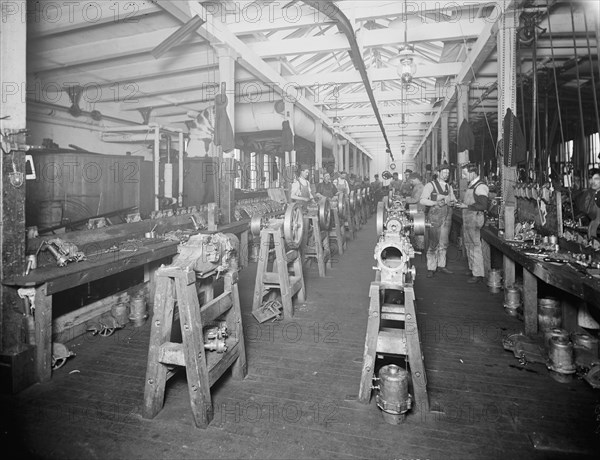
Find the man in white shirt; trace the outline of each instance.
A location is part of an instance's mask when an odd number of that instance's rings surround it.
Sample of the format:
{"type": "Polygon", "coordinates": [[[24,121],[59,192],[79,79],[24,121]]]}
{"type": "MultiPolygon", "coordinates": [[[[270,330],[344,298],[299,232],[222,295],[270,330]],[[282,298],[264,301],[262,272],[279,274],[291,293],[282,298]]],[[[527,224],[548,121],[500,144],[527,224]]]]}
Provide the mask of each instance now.
{"type": "Polygon", "coordinates": [[[341,171],[338,177],[334,180],[334,184],[338,191],[338,192],[345,193],[347,197],[348,195],[349,197],[350,189],[349,184],[346,177],[346,173],[345,171],[341,171]]]}
{"type": "Polygon", "coordinates": [[[479,170],[476,164],[470,163],[462,166],[462,174],[464,179],[468,180],[468,186],[462,204],[458,206],[463,209],[463,239],[468,258],[469,267],[472,273],[472,277],[466,282],[471,283],[484,282],[484,265],[481,241],[480,231],[485,222],[484,212],[487,210],[489,189],[487,185],[480,179],[478,172],[479,170]]]}
{"type": "Polygon", "coordinates": [[[310,171],[308,167],[302,166],[300,170],[299,174],[296,180],[292,183],[290,195],[292,202],[297,202],[302,205],[304,209],[308,203],[314,200],[314,197],[311,190],[310,183],[308,179],[310,171]]]}
{"type": "Polygon", "coordinates": [[[445,163],[437,167],[438,174],[436,179],[426,184],[421,195],[420,203],[428,208],[428,216],[431,226],[427,229],[429,237],[429,246],[427,252],[427,277],[431,278],[436,271],[447,274],[452,274],[453,272],[446,268],[446,253],[449,242],[449,236],[452,220],[452,207],[455,203],[456,199],[452,188],[447,182],[450,172],[449,165],[445,163]]]}

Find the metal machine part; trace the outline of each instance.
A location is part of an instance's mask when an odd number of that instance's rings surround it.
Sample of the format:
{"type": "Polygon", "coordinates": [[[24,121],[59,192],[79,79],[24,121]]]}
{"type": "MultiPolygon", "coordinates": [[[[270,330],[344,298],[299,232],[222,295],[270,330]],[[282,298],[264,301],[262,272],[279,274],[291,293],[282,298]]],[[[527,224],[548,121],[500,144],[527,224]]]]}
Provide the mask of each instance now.
{"type": "Polygon", "coordinates": [[[211,351],[215,351],[218,353],[223,353],[227,351],[227,345],[225,340],[228,336],[228,330],[226,322],[222,322],[216,326],[212,326],[204,329],[203,335],[204,341],[204,349],[211,351]]]}
{"type": "Polygon", "coordinates": [[[76,262],[87,259],[84,253],[80,251],[76,245],[72,243],[66,242],[58,238],[54,238],[43,242],[41,248],[42,249],[48,249],[55,259],[58,266],[62,267],[67,265],[67,263],[75,261],[76,262]]]}
{"type": "Polygon", "coordinates": [[[549,341],[550,346],[548,351],[549,361],[547,365],[548,368],[553,371],[560,374],[575,374],[576,368],[574,361],[574,355],[573,344],[568,337],[554,336],[549,341]]]}
{"type": "Polygon", "coordinates": [[[340,193],[330,199],[330,204],[331,208],[336,209],[337,209],[338,215],[342,220],[345,216],[345,211],[346,197],[345,193],[340,193]]]}
{"type": "Polygon", "coordinates": [[[319,220],[319,226],[321,230],[329,230],[331,222],[331,211],[330,202],[327,197],[321,197],[318,202],[308,205],[307,210],[308,216],[318,216],[319,220]]]}
{"type": "Polygon", "coordinates": [[[282,228],[286,246],[292,249],[298,248],[302,241],[304,234],[304,221],[301,206],[297,203],[292,203],[287,206],[284,217],[270,218],[265,218],[260,216],[256,216],[251,219],[250,225],[250,229],[253,236],[259,236],[262,228],[282,228]]]}
{"type": "Polygon", "coordinates": [[[414,235],[424,235],[426,229],[431,225],[427,221],[424,213],[418,212],[416,205],[409,205],[408,211],[405,207],[403,200],[394,200],[392,201],[383,199],[377,206],[376,226],[377,234],[380,235],[386,230],[397,232],[410,232],[414,235]]]}
{"type": "Polygon", "coordinates": [[[374,257],[377,262],[376,270],[380,271],[382,282],[389,282],[402,285],[412,281],[416,275],[416,271],[414,266],[409,268],[410,259],[414,257],[415,252],[408,236],[395,232],[386,232],[380,238],[374,250],[374,257]]]}
{"type": "Polygon", "coordinates": [[[379,385],[374,387],[379,390],[376,398],[377,406],[382,410],[384,420],[390,424],[398,424],[404,420],[407,412],[412,408],[412,398],[409,392],[409,373],[405,370],[393,364],[382,367],[379,371],[379,385]]]}
{"type": "Polygon", "coordinates": [[[173,265],[192,268],[198,276],[202,278],[230,270],[231,269],[237,270],[237,259],[239,252],[239,239],[233,234],[216,233],[211,235],[205,234],[192,235],[189,239],[187,243],[179,245],[178,250],[178,255],[174,258],[173,265]]]}
{"type": "Polygon", "coordinates": [[[53,342],[52,345],[52,365],[51,363],[52,370],[56,370],[64,365],[69,357],[75,356],[75,353],[69,350],[63,343],[53,342]]]}

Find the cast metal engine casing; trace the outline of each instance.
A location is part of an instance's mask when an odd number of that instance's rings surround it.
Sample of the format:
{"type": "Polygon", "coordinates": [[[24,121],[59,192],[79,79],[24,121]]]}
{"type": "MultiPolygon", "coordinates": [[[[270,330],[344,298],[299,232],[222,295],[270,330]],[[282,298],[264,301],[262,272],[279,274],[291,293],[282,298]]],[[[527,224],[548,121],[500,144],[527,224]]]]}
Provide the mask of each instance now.
{"type": "Polygon", "coordinates": [[[374,257],[377,262],[376,269],[381,272],[381,282],[391,282],[397,284],[403,284],[415,278],[415,270],[414,266],[409,268],[409,262],[414,256],[414,249],[408,236],[401,232],[389,231],[384,231],[377,244],[374,251],[374,257]]]}
{"type": "Polygon", "coordinates": [[[178,255],[174,258],[173,265],[189,267],[195,271],[199,277],[204,277],[230,270],[237,270],[238,263],[237,259],[239,252],[239,239],[233,234],[214,233],[216,234],[199,234],[191,236],[187,243],[178,247],[178,255]]]}

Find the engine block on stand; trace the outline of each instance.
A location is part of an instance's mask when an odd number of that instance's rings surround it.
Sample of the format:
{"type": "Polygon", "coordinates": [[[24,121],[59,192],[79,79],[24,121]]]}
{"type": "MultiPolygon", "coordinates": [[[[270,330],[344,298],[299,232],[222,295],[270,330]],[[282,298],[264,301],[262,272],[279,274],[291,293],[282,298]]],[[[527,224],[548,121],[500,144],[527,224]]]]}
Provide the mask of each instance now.
{"type": "MultiPolygon", "coordinates": [[[[378,404],[384,413],[384,420],[389,423],[396,424],[403,419],[407,411],[413,407],[428,413],[429,409],[425,370],[416,320],[416,303],[413,283],[416,276],[416,268],[410,264],[416,252],[411,242],[411,237],[424,234],[427,226],[424,214],[418,212],[416,206],[407,208],[405,202],[399,199],[391,200],[387,197],[378,204],[377,213],[377,232],[379,236],[374,252],[374,257],[378,264],[374,268],[377,272],[375,281],[371,283],[369,292],[370,300],[367,330],[365,341],[362,372],[358,398],[360,402],[369,403],[372,389],[379,389],[378,404]],[[408,385],[386,385],[382,382],[390,379],[389,365],[379,371],[382,383],[378,386],[371,386],[376,368],[376,358],[383,355],[401,358],[400,365],[404,360],[410,379],[410,388],[417,404],[412,404],[412,396],[405,391],[408,385]],[[402,394],[389,394],[390,388],[402,389],[402,394]],[[386,322],[382,328],[382,321],[386,322]]],[[[401,369],[394,367],[394,375],[400,375],[401,369]]]]}

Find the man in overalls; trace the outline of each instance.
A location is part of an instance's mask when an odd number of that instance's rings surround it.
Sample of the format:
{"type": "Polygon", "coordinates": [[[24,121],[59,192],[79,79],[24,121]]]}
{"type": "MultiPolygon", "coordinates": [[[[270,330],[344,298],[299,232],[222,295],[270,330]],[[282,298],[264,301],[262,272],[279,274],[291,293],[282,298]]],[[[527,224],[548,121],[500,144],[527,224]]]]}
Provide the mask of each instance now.
{"type": "Polygon", "coordinates": [[[333,198],[338,192],[336,187],[331,180],[331,177],[329,173],[325,173],[323,177],[323,181],[317,185],[317,191],[316,193],[317,197],[322,197],[333,198]]]}
{"type": "Polygon", "coordinates": [[[298,202],[304,210],[310,202],[314,200],[314,197],[311,191],[310,183],[308,179],[310,171],[308,167],[302,166],[298,175],[297,180],[292,183],[290,195],[292,202],[298,202]]]}
{"type": "Polygon", "coordinates": [[[448,163],[444,163],[435,168],[438,171],[437,178],[429,182],[425,185],[421,196],[420,203],[428,208],[428,219],[432,226],[428,229],[429,241],[429,246],[427,252],[427,277],[431,278],[436,271],[447,274],[452,274],[453,272],[446,268],[446,253],[449,241],[449,236],[452,220],[452,208],[456,201],[452,188],[447,182],[450,172],[448,163]]]}
{"type": "Polygon", "coordinates": [[[489,191],[488,187],[480,178],[478,172],[478,165],[469,163],[462,166],[462,176],[469,182],[466,190],[463,201],[458,207],[462,208],[463,226],[463,236],[464,244],[467,254],[469,267],[472,273],[472,277],[468,279],[467,283],[476,283],[484,281],[484,265],[481,241],[480,230],[483,227],[485,219],[484,213],[487,209],[488,205],[488,197],[489,191]]]}

